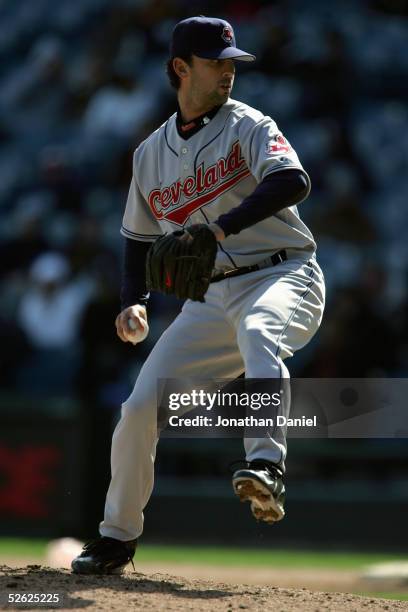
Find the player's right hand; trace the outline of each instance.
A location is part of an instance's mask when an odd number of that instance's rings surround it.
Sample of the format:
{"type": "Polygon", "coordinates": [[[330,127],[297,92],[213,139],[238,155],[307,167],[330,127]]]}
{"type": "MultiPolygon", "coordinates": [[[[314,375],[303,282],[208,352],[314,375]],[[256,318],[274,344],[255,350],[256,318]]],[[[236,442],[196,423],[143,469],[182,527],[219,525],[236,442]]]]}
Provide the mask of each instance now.
{"type": "Polygon", "coordinates": [[[146,307],[142,305],[137,304],[124,309],[116,318],[115,323],[118,337],[124,342],[130,342],[136,344],[144,340],[147,336],[149,332],[149,327],[147,321],[146,307]]]}

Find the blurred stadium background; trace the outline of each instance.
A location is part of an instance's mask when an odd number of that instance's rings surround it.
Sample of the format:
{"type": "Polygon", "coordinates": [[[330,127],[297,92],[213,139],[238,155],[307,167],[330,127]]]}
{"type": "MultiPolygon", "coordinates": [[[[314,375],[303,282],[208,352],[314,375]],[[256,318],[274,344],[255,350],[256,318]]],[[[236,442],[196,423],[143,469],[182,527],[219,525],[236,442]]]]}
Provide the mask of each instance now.
{"type": "MultiPolygon", "coordinates": [[[[138,143],[175,111],[175,98],[164,73],[169,37],[177,20],[196,14],[222,16],[233,23],[240,46],[257,53],[256,65],[239,67],[233,95],[272,116],[297,150],[312,179],[312,193],[300,212],[318,239],[318,256],[327,280],[328,300],[325,321],[317,338],[288,365],[294,377],[406,377],[408,364],[407,240],[408,202],[408,3],[403,0],[273,1],[73,0],[0,0],[0,263],[1,268],[0,363],[0,536],[53,538],[63,536],[91,537],[96,534],[108,482],[110,437],[120,406],[152,345],[179,310],[179,302],[154,296],[150,306],[150,338],[136,349],[117,340],[113,323],[119,307],[119,283],[122,242],[119,231],[131,174],[132,154],[138,143]]],[[[276,548],[326,548],[397,551],[406,547],[403,537],[408,506],[408,440],[293,440],[289,443],[287,520],[271,529],[253,522],[246,507],[238,505],[232,494],[227,464],[243,455],[238,440],[163,440],[159,448],[156,489],[147,514],[144,542],[218,544],[276,548]]]]}

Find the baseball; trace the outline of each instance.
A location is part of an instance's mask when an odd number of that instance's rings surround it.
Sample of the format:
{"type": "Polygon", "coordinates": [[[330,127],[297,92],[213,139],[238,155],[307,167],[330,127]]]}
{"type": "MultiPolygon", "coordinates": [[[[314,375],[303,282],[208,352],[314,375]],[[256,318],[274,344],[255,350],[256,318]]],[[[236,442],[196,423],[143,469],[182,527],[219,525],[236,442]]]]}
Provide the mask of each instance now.
{"type": "Polygon", "coordinates": [[[143,341],[147,336],[149,332],[149,327],[147,321],[141,318],[139,319],[142,329],[139,328],[131,318],[128,318],[127,324],[130,329],[131,327],[132,332],[125,332],[126,339],[135,345],[143,341]]]}

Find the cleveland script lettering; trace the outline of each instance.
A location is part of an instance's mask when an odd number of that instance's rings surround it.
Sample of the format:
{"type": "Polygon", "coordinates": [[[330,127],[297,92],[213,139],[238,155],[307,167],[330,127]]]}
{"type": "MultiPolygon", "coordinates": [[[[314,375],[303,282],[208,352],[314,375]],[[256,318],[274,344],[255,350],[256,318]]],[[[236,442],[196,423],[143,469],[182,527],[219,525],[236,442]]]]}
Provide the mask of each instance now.
{"type": "Polygon", "coordinates": [[[148,201],[151,211],[157,219],[165,219],[183,225],[190,215],[204,205],[219,197],[225,191],[250,174],[249,170],[241,153],[239,142],[235,142],[226,158],[221,157],[216,163],[204,170],[204,162],[199,166],[194,176],[188,176],[183,182],[179,179],[164,189],[153,189],[148,196],[148,201]],[[192,198],[187,201],[181,201],[182,196],[186,198],[192,198]]]}

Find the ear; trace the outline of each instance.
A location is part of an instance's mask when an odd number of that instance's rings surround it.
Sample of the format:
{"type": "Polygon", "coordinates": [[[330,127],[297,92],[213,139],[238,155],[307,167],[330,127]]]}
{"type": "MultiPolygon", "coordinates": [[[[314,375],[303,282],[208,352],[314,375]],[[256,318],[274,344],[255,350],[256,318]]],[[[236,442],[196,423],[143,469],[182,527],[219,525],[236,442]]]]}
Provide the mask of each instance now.
{"type": "Polygon", "coordinates": [[[174,70],[179,78],[183,79],[187,77],[189,72],[189,65],[182,59],[177,57],[173,59],[173,66],[174,70]]]}

